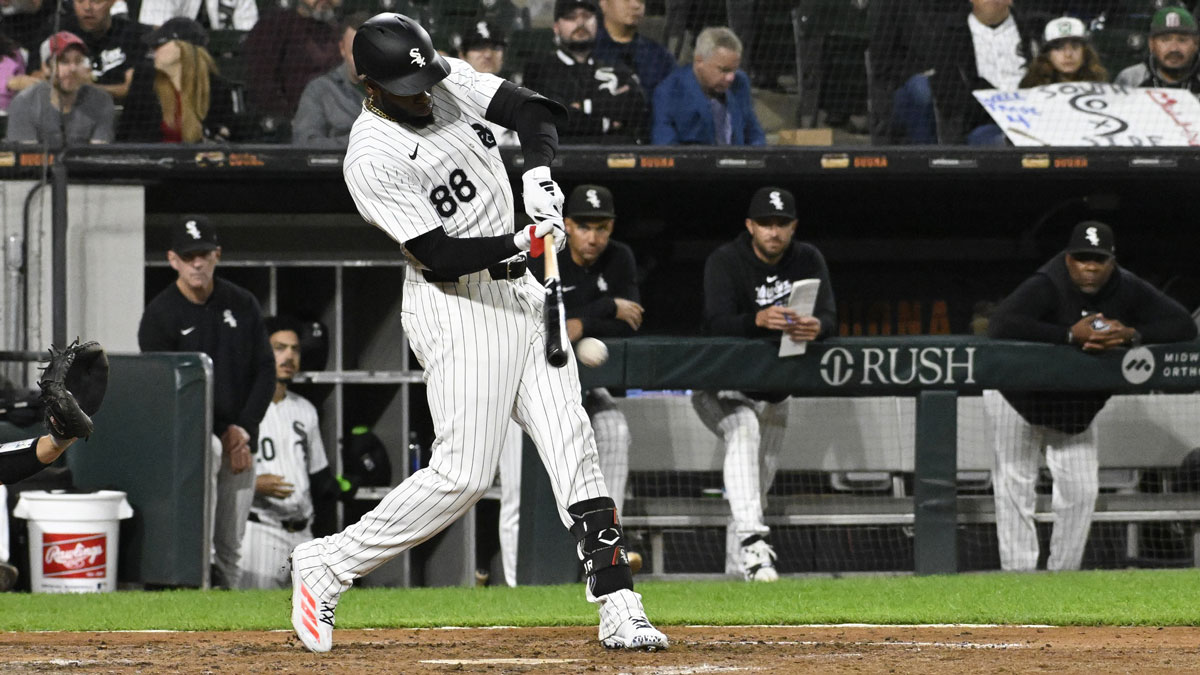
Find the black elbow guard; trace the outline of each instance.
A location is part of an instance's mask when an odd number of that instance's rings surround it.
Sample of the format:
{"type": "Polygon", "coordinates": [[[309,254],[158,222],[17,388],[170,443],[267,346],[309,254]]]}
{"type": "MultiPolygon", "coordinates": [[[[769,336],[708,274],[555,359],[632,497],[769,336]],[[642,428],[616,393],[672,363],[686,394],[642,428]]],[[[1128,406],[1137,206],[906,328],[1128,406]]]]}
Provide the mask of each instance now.
{"type": "Polygon", "coordinates": [[[517,125],[518,110],[524,103],[529,102],[540,104],[550,111],[556,123],[566,123],[568,116],[568,112],[565,106],[558,102],[547,98],[529,89],[505,81],[500,86],[493,97],[485,114],[485,119],[509,129],[515,129],[517,125]]]}
{"type": "Polygon", "coordinates": [[[35,474],[48,466],[39,460],[36,451],[38,438],[0,444],[0,484],[10,484],[18,482],[35,474]]]}

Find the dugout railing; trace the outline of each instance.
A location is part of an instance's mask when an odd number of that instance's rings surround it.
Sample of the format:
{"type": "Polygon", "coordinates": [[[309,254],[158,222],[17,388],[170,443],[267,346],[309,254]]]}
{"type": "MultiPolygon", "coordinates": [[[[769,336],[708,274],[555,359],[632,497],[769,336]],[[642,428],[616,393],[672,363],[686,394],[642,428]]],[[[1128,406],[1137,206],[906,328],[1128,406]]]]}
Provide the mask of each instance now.
{"type": "MultiPolygon", "coordinates": [[[[912,472],[912,494],[871,495],[851,494],[771,498],[765,520],[771,525],[905,525],[913,528],[913,570],[919,573],[950,573],[958,571],[956,527],[961,524],[995,522],[991,496],[984,489],[960,495],[960,478],[991,470],[991,448],[978,432],[983,414],[976,395],[985,389],[1061,391],[1109,391],[1116,394],[1096,420],[1101,466],[1109,479],[1148,467],[1177,468],[1191,449],[1200,444],[1193,392],[1200,388],[1200,343],[1149,346],[1092,355],[1064,346],[957,337],[835,338],[812,346],[804,356],[778,359],[776,342],[751,340],[648,338],[610,341],[610,360],[598,370],[583,369],[584,386],[670,390],[723,389],[788,392],[794,394],[793,417],[807,406],[813,413],[794,420],[781,462],[822,471],[912,472]],[[801,440],[817,425],[845,425],[849,416],[855,424],[875,424],[886,418],[894,431],[875,435],[875,444],[894,444],[897,448],[864,448],[839,455],[801,440]],[[882,400],[896,412],[886,415],[836,401],[847,396],[853,401],[882,400]],[[1165,397],[1171,398],[1170,410],[1158,411],[1165,397]],[[903,435],[913,438],[906,449],[903,435]]],[[[679,527],[724,526],[730,512],[724,500],[701,497],[635,497],[626,502],[624,521],[628,530],[649,532],[652,572],[663,574],[662,530],[679,527]]],[[[719,469],[719,445],[710,433],[707,444],[670,447],[671,413],[657,414],[633,414],[632,470],[719,469]]],[[[1200,521],[1200,493],[1138,492],[1133,485],[1118,481],[1097,500],[1095,522],[1200,521]]],[[[637,408],[671,399],[627,399],[622,405],[629,414],[637,408]]],[[[1037,520],[1052,520],[1045,495],[1038,501],[1037,520]]],[[[687,417],[686,402],[675,402],[674,416],[687,417]]]]}

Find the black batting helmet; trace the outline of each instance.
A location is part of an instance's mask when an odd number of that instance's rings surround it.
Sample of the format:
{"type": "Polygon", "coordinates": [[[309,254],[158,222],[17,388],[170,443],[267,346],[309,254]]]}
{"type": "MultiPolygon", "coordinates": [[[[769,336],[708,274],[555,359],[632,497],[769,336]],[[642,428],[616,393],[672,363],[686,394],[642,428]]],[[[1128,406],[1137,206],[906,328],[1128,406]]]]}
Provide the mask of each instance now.
{"type": "Polygon", "coordinates": [[[406,96],[422,93],[449,75],[451,71],[449,64],[435,49],[427,31],[411,18],[397,13],[383,13],[370,18],[359,27],[355,36],[352,49],[356,69],[359,75],[372,81],[393,95],[406,96]]]}

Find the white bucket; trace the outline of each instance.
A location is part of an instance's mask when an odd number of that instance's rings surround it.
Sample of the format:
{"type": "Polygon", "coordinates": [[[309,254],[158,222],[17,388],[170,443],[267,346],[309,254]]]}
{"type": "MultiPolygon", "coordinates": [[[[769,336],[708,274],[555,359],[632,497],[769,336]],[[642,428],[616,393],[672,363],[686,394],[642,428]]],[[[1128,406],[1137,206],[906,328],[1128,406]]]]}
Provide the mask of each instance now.
{"type": "Polygon", "coordinates": [[[126,492],[102,490],[90,493],[68,493],[60,491],[22,491],[12,515],[28,520],[31,585],[32,592],[69,593],[109,592],[115,590],[118,558],[119,520],[131,517],[134,513],[125,498],[126,492]]]}

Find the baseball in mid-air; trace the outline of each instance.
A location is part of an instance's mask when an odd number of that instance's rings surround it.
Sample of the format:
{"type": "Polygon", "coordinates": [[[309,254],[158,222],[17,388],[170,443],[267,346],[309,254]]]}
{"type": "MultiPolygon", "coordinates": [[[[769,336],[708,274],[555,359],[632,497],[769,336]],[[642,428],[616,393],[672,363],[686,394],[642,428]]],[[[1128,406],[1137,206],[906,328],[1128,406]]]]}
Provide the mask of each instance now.
{"type": "Polygon", "coordinates": [[[597,367],[604,363],[608,357],[608,350],[606,345],[601,341],[594,338],[586,337],[579,340],[575,345],[575,349],[578,360],[584,365],[590,367],[597,367]]]}

